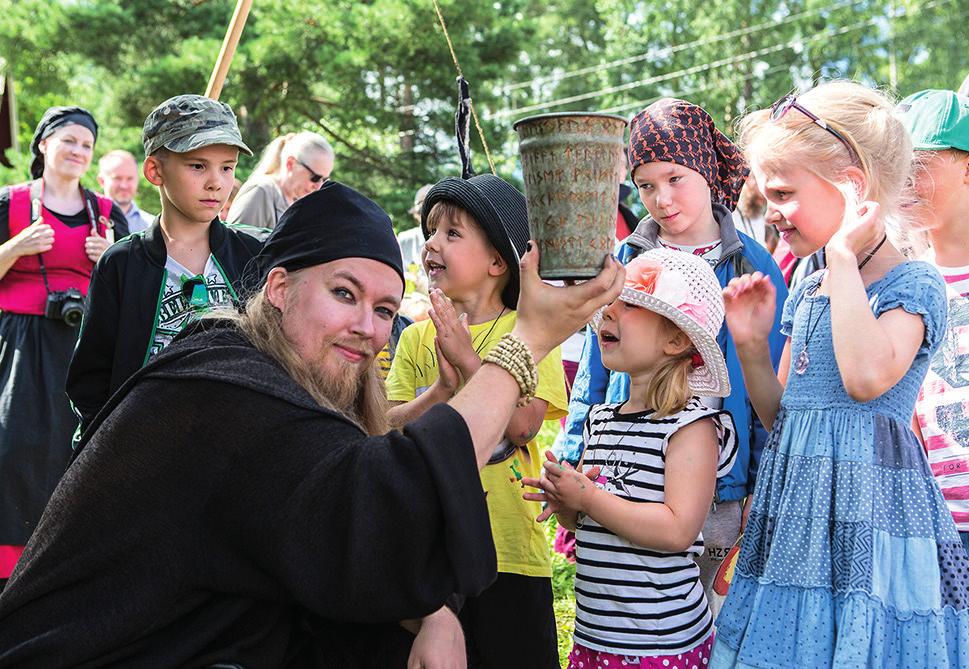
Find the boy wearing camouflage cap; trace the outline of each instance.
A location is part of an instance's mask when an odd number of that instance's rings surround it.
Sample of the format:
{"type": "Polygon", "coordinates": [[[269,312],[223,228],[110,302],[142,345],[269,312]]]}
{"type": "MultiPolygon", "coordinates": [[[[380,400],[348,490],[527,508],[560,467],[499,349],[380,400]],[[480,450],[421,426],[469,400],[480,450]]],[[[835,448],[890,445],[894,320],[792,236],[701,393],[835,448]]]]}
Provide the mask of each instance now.
{"type": "Polygon", "coordinates": [[[922,438],[931,468],[955,521],[964,545],[969,552],[969,242],[969,97],[945,90],[924,90],[907,98],[898,105],[898,116],[911,134],[917,158],[915,189],[919,201],[913,209],[916,229],[925,232],[930,247],[927,259],[935,264],[946,282],[948,302],[948,329],[942,344],[934,356],[915,407],[914,429],[922,438]]]}
{"type": "Polygon", "coordinates": [[[197,95],[180,95],[163,102],[148,115],[142,132],[146,157],[142,170],[148,181],[159,188],[162,212],[148,228],[113,245],[94,267],[84,321],[68,374],[67,392],[81,421],[78,436],[82,434],[112,394],[154,354],[163,349],[193,319],[212,307],[231,304],[239,295],[244,268],[260,247],[258,240],[228,228],[220,222],[219,212],[231,192],[239,150],[253,155],[242,140],[235,117],[229,105],[197,95]]]}

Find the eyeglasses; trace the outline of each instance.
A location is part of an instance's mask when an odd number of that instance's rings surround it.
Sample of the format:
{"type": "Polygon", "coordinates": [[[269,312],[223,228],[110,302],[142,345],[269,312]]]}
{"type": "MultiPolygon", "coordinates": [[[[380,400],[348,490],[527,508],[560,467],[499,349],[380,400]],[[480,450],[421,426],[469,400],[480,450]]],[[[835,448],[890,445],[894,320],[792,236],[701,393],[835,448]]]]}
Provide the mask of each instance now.
{"type": "Polygon", "coordinates": [[[797,110],[807,117],[815,124],[828,132],[838,139],[845,147],[851,156],[857,160],[867,175],[869,172],[866,164],[855,144],[844,134],[832,128],[829,124],[797,102],[797,96],[791,93],[776,101],[771,107],[770,119],[775,122],[781,118],[792,108],[797,110]]]}
{"type": "Polygon", "coordinates": [[[317,173],[305,163],[301,160],[297,159],[296,162],[309,172],[310,176],[310,181],[315,184],[327,181],[329,177],[321,175],[317,173]]]}

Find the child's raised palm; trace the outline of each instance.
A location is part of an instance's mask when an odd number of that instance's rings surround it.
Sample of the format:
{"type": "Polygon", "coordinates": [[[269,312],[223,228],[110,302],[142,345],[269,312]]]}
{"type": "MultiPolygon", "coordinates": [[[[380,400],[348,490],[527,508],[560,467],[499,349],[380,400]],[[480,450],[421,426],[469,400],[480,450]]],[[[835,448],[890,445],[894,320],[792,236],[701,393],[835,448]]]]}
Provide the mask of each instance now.
{"type": "Polygon", "coordinates": [[[766,340],[773,325],[776,306],[776,290],[770,278],[760,272],[733,278],[723,291],[726,323],[736,345],[741,346],[766,340]]]}
{"type": "Polygon", "coordinates": [[[459,372],[442,351],[441,345],[438,337],[435,337],[434,343],[438,366],[438,378],[435,383],[440,387],[442,391],[448,398],[452,397],[458,390],[461,384],[461,377],[459,372]]]}
{"type": "Polygon", "coordinates": [[[470,359],[477,359],[478,355],[474,349],[466,315],[458,315],[451,301],[438,289],[433,289],[430,294],[431,308],[428,313],[434,325],[437,334],[436,339],[441,351],[454,366],[461,368],[462,364],[467,364],[470,359]]]}

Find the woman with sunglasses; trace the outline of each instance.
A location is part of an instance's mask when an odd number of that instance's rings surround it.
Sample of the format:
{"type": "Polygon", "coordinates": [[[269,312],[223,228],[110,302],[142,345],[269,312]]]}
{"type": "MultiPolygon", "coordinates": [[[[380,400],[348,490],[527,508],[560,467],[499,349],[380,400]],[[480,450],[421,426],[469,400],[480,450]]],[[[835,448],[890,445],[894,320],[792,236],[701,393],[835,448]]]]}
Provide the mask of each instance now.
{"type": "Polygon", "coordinates": [[[78,107],[54,107],[47,110],[37,127],[31,145],[31,181],[0,190],[0,491],[0,590],[13,568],[48,499],[71,458],[71,436],[77,423],[64,392],[68,365],[76,340],[94,265],[114,237],[127,235],[127,224],[121,210],[108,199],[83,188],[79,182],[91,164],[99,126],[88,111],[78,107]]]}
{"type": "Polygon", "coordinates": [[[903,197],[913,164],[912,143],[888,99],[879,92],[850,82],[830,82],[746,117],[740,135],[760,190],[768,202],[766,217],[800,258],[825,248],[827,268],[806,278],[790,295],[783,308],[782,332],[787,338],[778,379],[770,362],[766,336],[774,315],[774,286],[758,273],[733,280],[724,291],[727,324],[734,339],[753,404],[762,422],[773,430],[762,455],[750,513],[729,592],[717,622],[717,638],[710,667],[907,667],[969,667],[969,560],[910,422],[920,387],[946,329],[946,290],[940,274],[929,263],[908,261],[889,239],[890,226],[904,216],[903,197]]]}
{"type": "Polygon", "coordinates": [[[265,148],[258,164],[247,181],[242,185],[228,213],[227,223],[238,226],[251,234],[256,231],[258,236],[264,238],[275,225],[284,211],[296,200],[319,189],[328,179],[333,169],[335,154],[330,144],[321,136],[312,132],[305,131],[285,135],[275,139],[265,148]]]}

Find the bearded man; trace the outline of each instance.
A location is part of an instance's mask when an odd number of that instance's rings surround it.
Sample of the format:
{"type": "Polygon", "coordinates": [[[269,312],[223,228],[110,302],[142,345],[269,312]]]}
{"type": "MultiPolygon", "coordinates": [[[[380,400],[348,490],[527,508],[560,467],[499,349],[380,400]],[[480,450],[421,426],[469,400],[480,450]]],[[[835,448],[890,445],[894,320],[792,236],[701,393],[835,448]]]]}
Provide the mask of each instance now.
{"type": "Polygon", "coordinates": [[[597,279],[572,288],[551,288],[538,279],[536,250],[524,256],[517,327],[503,359],[481,367],[449,404],[438,405],[400,431],[385,432],[386,400],[372,360],[387,341],[404,286],[400,254],[388,217],[376,204],[341,184],[331,183],[288,208],[257,259],[258,290],[239,315],[203,321],[155,357],[114,395],[83,437],[78,456],[58,486],[0,601],[0,667],[331,667],[462,667],[464,648],[459,623],[445,604],[452,594],[476,595],[494,580],[497,566],[479,474],[523,393],[537,361],[619,293],[623,269],[612,259],[597,279]],[[413,619],[416,639],[400,626],[413,619]]]}

